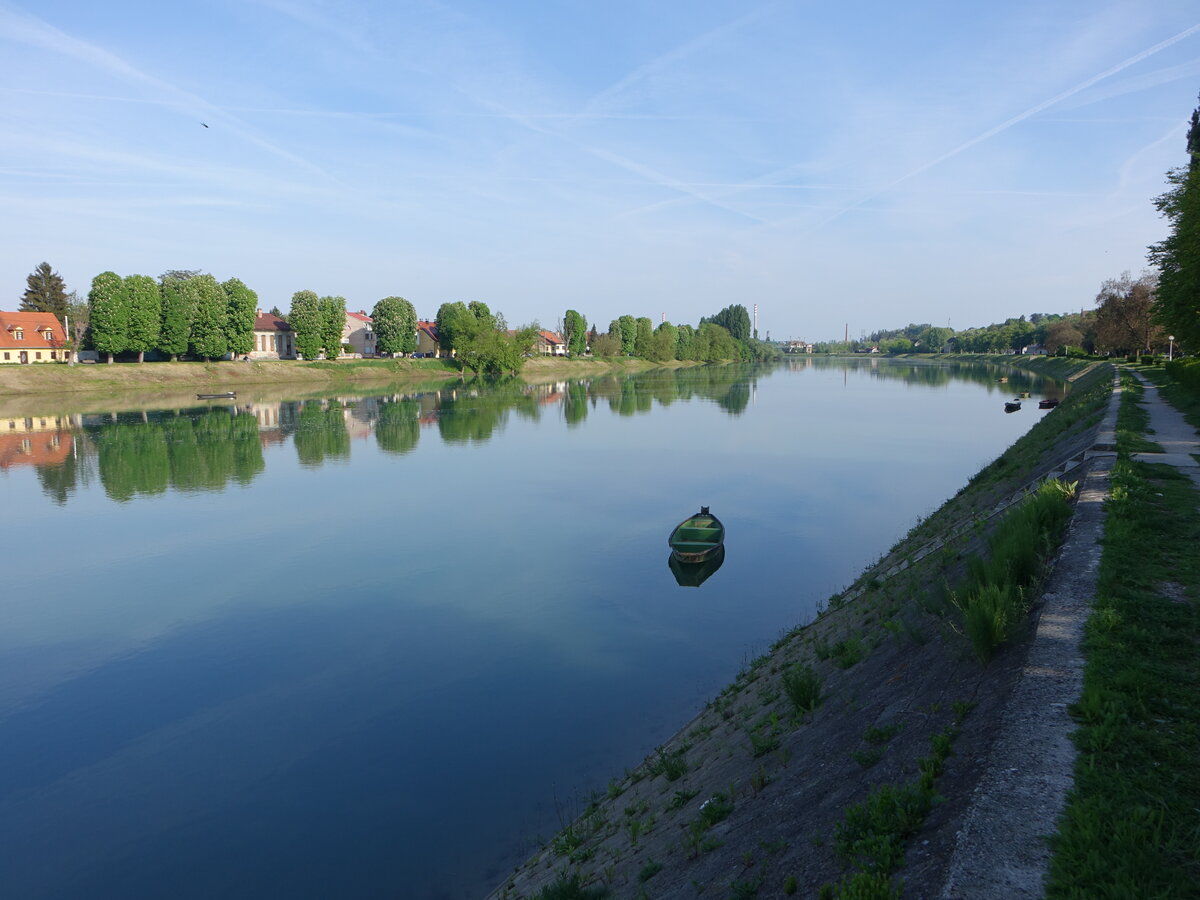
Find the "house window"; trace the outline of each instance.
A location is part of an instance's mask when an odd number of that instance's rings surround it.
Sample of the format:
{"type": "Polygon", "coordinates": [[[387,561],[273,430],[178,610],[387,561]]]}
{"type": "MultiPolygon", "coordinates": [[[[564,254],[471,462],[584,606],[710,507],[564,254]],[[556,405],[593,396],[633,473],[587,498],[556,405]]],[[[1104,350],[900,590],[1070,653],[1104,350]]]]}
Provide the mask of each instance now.
{"type": "Polygon", "coordinates": [[[40,360],[42,359],[42,355],[41,351],[36,351],[35,354],[35,359],[40,360]]]}
{"type": "Polygon", "coordinates": [[[14,340],[23,340],[23,328],[16,328],[14,332],[14,340]]]}
{"type": "Polygon", "coordinates": [[[11,357],[9,352],[5,352],[4,355],[4,360],[6,361],[10,361],[11,357]]]}
{"type": "Polygon", "coordinates": [[[50,356],[51,359],[53,360],[57,359],[57,355],[56,351],[51,351],[50,356]]]}
{"type": "Polygon", "coordinates": [[[47,342],[53,340],[53,331],[48,328],[44,332],[44,336],[47,342]]]}

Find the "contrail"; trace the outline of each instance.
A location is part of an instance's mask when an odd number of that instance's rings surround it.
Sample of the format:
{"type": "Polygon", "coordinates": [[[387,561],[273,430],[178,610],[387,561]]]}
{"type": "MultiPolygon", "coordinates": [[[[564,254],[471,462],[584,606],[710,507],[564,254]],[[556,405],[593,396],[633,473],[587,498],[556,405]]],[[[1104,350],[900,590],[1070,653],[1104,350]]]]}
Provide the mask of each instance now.
{"type": "Polygon", "coordinates": [[[1200,22],[1183,31],[1052,97],[1026,110],[911,171],[879,189],[849,204],[815,226],[819,228],[826,226],[847,212],[888,192],[903,183],[956,156],[990,138],[1137,63],[1200,31],[1200,22]]]}

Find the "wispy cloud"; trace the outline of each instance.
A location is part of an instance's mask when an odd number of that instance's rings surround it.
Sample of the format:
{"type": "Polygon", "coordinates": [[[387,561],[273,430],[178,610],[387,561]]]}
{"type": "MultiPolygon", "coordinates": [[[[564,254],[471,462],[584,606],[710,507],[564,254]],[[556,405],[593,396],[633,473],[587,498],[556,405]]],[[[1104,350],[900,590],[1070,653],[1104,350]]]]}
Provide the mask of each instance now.
{"type": "Polygon", "coordinates": [[[7,7],[0,7],[0,37],[78,60],[91,67],[143,86],[161,95],[157,101],[199,121],[209,119],[217,121],[244,140],[311,173],[331,178],[328,173],[308,160],[263,138],[239,120],[199,96],[143,71],[106,49],[72,36],[33,16],[7,7]]]}
{"type": "Polygon", "coordinates": [[[906,173],[893,181],[847,205],[813,226],[814,230],[823,228],[849,211],[879,197],[904,183],[1025,121],[1104,80],[1174,45],[1200,31],[1200,24],[1196,24],[1142,51],[1054,96],[1027,109],[906,173]]]}

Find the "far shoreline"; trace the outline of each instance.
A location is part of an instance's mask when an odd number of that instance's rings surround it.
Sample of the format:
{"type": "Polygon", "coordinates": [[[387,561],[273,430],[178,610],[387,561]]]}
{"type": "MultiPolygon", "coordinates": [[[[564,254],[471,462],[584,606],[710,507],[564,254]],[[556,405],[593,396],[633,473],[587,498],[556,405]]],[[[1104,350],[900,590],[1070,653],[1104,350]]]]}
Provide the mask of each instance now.
{"type": "MultiPolygon", "coordinates": [[[[351,359],[331,361],[258,361],[176,362],[53,364],[0,366],[0,397],[57,394],[113,394],[194,391],[208,394],[239,387],[293,384],[309,387],[336,387],[349,384],[456,380],[472,376],[453,367],[447,360],[403,359],[351,359]]],[[[591,375],[631,373],[656,368],[671,368],[696,365],[685,360],[656,363],[632,358],[594,359],[541,358],[528,360],[518,377],[528,380],[591,375]]]]}

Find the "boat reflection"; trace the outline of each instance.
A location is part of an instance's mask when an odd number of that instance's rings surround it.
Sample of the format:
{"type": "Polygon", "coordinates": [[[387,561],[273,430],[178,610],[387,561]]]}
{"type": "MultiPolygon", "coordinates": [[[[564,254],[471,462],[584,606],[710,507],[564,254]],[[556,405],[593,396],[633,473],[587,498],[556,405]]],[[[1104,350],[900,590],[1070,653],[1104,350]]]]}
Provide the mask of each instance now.
{"type": "Polygon", "coordinates": [[[725,550],[723,546],[712,556],[701,563],[684,563],[679,561],[672,552],[668,558],[668,565],[680,587],[698,587],[722,566],[725,556],[725,550]]]}

